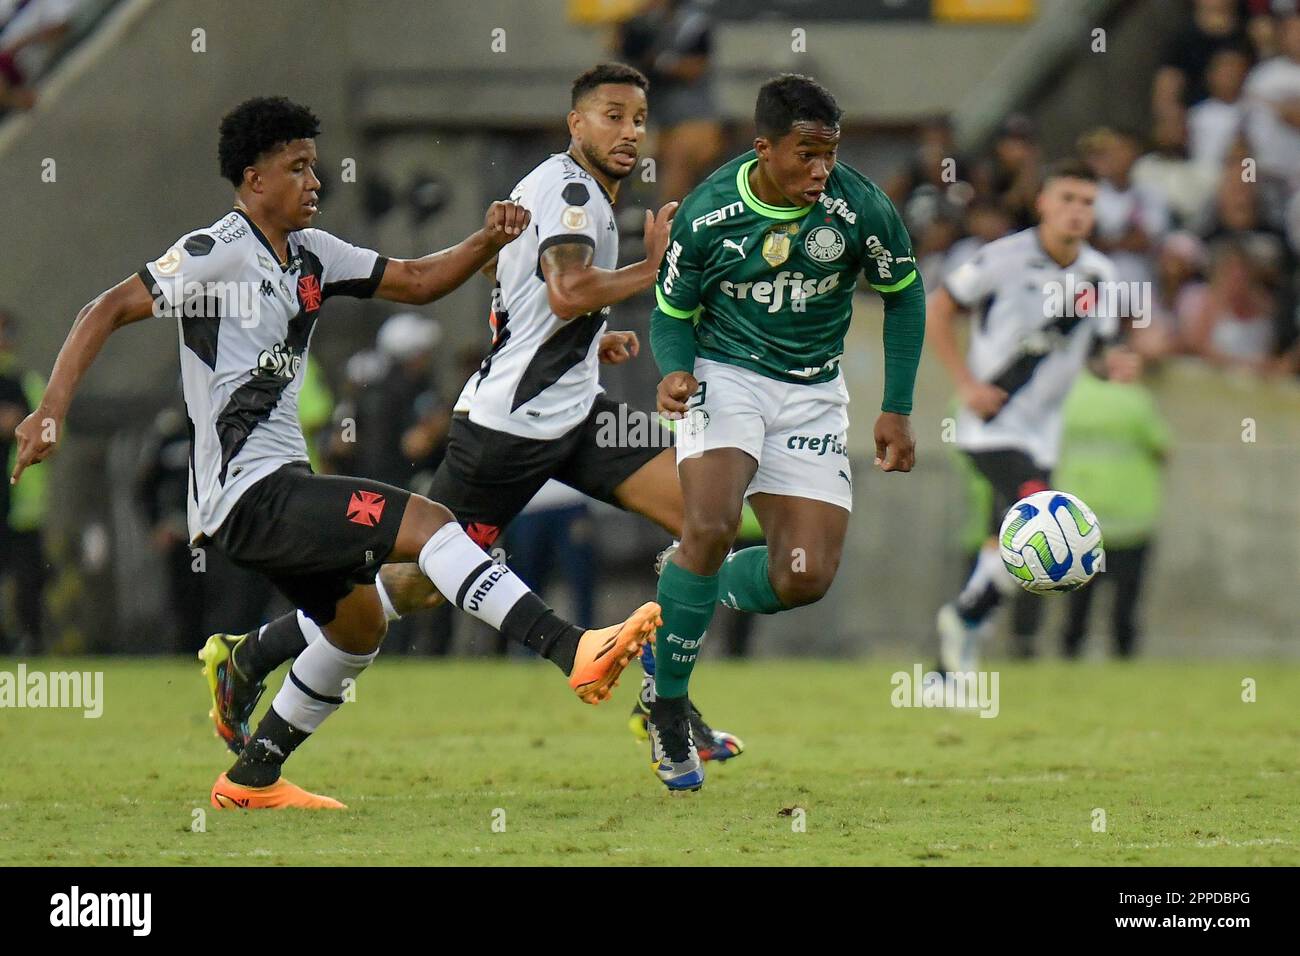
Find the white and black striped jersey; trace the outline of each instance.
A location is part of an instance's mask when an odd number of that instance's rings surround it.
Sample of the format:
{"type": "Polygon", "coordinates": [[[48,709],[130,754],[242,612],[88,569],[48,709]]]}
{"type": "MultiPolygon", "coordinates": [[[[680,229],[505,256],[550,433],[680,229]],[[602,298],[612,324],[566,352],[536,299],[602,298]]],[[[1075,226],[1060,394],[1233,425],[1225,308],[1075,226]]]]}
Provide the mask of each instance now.
{"type": "Polygon", "coordinates": [[[213,535],[240,496],[254,483],[288,462],[309,460],[297,408],[311,334],[323,302],[333,295],[373,296],[388,261],[374,252],[356,247],[316,228],[294,232],[288,236],[288,261],[282,264],[267,239],[241,210],[234,210],[209,227],[185,235],[161,257],[145,265],[138,274],[154,296],[156,313],[178,319],[181,371],[191,437],[188,525],[191,539],[213,535]]]}
{"type": "Polygon", "coordinates": [[[611,202],[603,187],[566,152],[550,156],[519,182],[509,198],[532,212],[530,230],[500,250],[490,318],[494,343],[478,371],[465,384],[455,410],[468,413],[471,422],[521,437],[549,440],[560,437],[584,420],[601,389],[599,382],[598,341],[605,328],[609,307],[563,322],[551,310],[539,258],[551,245],[576,242],[592,246],[594,267],[614,270],[618,259],[618,234],[611,202]]]}
{"type": "Polygon", "coordinates": [[[1036,228],[1030,228],[987,244],[945,278],[944,284],[957,303],[973,313],[967,364],[975,378],[998,385],[1010,394],[998,413],[986,422],[963,405],[956,422],[956,445],[967,450],[1017,449],[1025,452],[1042,468],[1053,468],[1059,456],[1063,402],[1097,341],[1115,337],[1119,325],[1113,306],[1115,269],[1108,257],[1084,243],[1074,263],[1062,268],[1043,248],[1036,228]]]}

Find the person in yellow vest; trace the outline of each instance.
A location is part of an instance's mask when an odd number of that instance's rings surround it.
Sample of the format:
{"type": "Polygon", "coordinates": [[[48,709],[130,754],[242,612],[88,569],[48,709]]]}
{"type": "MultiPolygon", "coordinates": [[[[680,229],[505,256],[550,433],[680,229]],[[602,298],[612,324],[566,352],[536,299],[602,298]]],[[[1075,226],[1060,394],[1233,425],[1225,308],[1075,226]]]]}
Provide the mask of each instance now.
{"type": "Polygon", "coordinates": [[[1084,499],[1096,513],[1103,532],[1106,555],[1105,570],[1089,586],[1070,593],[1063,643],[1064,656],[1077,657],[1082,649],[1091,604],[1098,587],[1114,586],[1112,629],[1115,652],[1120,657],[1132,657],[1138,642],[1137,614],[1150,548],[1160,514],[1163,481],[1162,469],[1170,444],[1169,433],[1150,392],[1137,381],[1141,363],[1127,359],[1110,362],[1108,381],[1086,372],[1079,377],[1065,405],[1063,451],[1054,486],[1084,499]]]}
{"type": "MultiPolygon", "coordinates": [[[[47,501],[47,474],[42,474],[37,481],[10,488],[9,482],[0,482],[0,580],[13,579],[15,628],[10,628],[4,614],[4,604],[0,601],[0,652],[39,653],[42,646],[42,598],[47,568],[42,543],[42,533],[47,501]]],[[[16,322],[8,312],[0,308],[0,457],[12,470],[16,454],[13,429],[39,403],[45,383],[39,374],[21,367],[13,350],[16,343],[16,322]]]]}

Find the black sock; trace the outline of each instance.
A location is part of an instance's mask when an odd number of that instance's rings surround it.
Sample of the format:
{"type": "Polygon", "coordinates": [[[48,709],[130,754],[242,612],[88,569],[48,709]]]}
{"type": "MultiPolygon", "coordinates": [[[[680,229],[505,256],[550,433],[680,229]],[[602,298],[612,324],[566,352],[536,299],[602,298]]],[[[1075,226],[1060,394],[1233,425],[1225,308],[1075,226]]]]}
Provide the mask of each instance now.
{"type": "Polygon", "coordinates": [[[280,778],[282,765],[294,751],[310,734],[293,727],[280,717],[272,706],[263,717],[250,741],[227,775],[232,782],[243,786],[264,787],[274,783],[280,778]]]}
{"type": "Polygon", "coordinates": [[[234,662],[241,676],[251,683],[256,683],[262,680],[283,663],[294,658],[306,648],[308,643],[299,626],[296,613],[291,612],[253,632],[235,648],[234,662]]]}
{"type": "Polygon", "coordinates": [[[525,646],[554,663],[567,675],[571,674],[579,641],[585,630],[563,620],[536,595],[530,592],[521,597],[506,615],[500,629],[501,635],[525,646]]]}
{"type": "Polygon", "coordinates": [[[956,604],[956,609],[963,620],[969,625],[975,625],[981,623],[1002,601],[1002,594],[994,584],[988,584],[983,591],[970,600],[966,601],[958,600],[956,604]]]}

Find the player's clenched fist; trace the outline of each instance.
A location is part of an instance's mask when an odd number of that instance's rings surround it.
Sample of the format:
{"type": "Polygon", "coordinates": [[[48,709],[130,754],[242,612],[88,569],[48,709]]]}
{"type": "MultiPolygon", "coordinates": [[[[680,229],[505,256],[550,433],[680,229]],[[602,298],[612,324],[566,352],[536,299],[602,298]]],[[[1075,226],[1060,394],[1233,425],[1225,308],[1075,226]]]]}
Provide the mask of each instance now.
{"type": "Polygon", "coordinates": [[[598,356],[601,364],[617,365],[636,357],[639,352],[639,340],[635,332],[629,331],[608,332],[601,337],[598,349],[598,356]]]}
{"type": "Polygon", "coordinates": [[[679,371],[665,376],[658,385],[657,394],[657,409],[665,419],[678,420],[684,418],[688,408],[687,402],[699,390],[699,383],[691,373],[679,371]]]}
{"type": "Polygon", "coordinates": [[[16,484],[26,467],[42,461],[52,453],[57,440],[57,426],[48,415],[38,409],[26,417],[15,429],[17,444],[16,463],[11,478],[11,484],[16,484]]]}
{"type": "Polygon", "coordinates": [[[522,206],[510,201],[497,201],[492,203],[486,214],[484,229],[490,241],[499,247],[503,247],[523,233],[531,221],[531,213],[522,206]]]}
{"type": "Polygon", "coordinates": [[[875,464],[884,471],[910,472],[915,462],[915,444],[908,416],[895,413],[884,412],[877,419],[874,430],[874,437],[876,448],[875,464]]]}

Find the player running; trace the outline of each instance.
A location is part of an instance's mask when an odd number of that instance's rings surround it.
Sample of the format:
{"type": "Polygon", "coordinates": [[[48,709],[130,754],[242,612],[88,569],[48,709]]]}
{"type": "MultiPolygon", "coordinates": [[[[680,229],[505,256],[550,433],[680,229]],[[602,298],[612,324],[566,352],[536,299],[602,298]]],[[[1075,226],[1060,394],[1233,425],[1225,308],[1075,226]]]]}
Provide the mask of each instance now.
{"type": "MultiPolygon", "coordinates": [[[[940,673],[966,672],[977,669],[979,645],[991,628],[993,613],[1006,596],[1019,590],[1014,578],[1003,567],[996,539],[1005,512],[1020,498],[1049,488],[1061,441],[1063,404],[1080,370],[1091,356],[1098,375],[1107,377],[1100,351],[1118,335],[1118,319],[1105,308],[1110,297],[1097,292],[1116,277],[1113,263],[1085,241],[1093,229],[1097,177],[1082,161],[1064,160],[1047,168],[1037,199],[1038,225],[987,244],[968,262],[957,268],[929,298],[927,310],[934,351],[951,375],[961,402],[956,424],[956,444],[991,485],[994,495],[990,534],[960,595],[938,611],[940,673]],[[960,356],[953,320],[959,311],[975,312],[967,358],[960,356]]],[[[1118,361],[1131,361],[1125,349],[1118,361]]]]}
{"type": "MultiPolygon", "coordinates": [[[[446,456],[435,475],[429,495],[451,510],[480,548],[488,548],[550,478],[559,480],[590,496],[647,517],[677,537],[682,529],[682,501],[671,448],[649,436],[640,446],[601,443],[602,420],[629,421],[628,410],[605,397],[599,383],[599,364],[621,364],[639,353],[636,334],[606,329],[610,306],[651,288],[666,246],[676,202],[645,218],[645,260],[617,269],[619,239],[613,208],[622,179],[634,171],[645,132],[648,80],[633,68],[606,62],[583,73],[572,83],[569,150],[550,156],[519,182],[510,199],[532,211],[532,227],[497,257],[490,323],[494,333],[491,351],[465,386],[455,408],[446,456]]],[[[213,699],[212,716],[219,734],[237,755],[249,739],[251,718],[269,673],[319,638],[320,629],[299,610],[246,635],[214,634],[201,654],[213,699]]],[[[441,602],[441,596],[416,565],[387,565],[375,583],[388,620],[441,602]]],[[[733,735],[711,729],[692,708],[695,729],[709,744],[704,753],[721,760],[739,754],[743,745],[733,735]]]]}
{"type": "Polygon", "coordinates": [[[685,501],[684,535],[660,576],[658,595],[664,612],[656,646],[656,700],[651,706],[650,727],[657,774],[670,790],[699,790],[705,777],[689,722],[688,681],[718,599],[745,612],[771,613],[815,602],[827,592],[838,566],[852,502],[852,482],[847,451],[848,397],[839,367],[859,271],[884,300],[884,402],[874,430],[876,464],[885,471],[910,471],[915,449],[908,418],[924,332],[924,292],[905,227],[886,195],[863,175],[836,160],[841,113],[830,93],[807,76],[782,75],[764,84],[757,97],[755,149],[722,166],[688,196],[674,220],[670,246],[659,274],[650,340],[662,375],[657,401],[663,415],[679,419],[677,461],[685,501]],[[747,497],[763,528],[768,546],[746,548],[728,556],[747,497]]]}
{"type": "Polygon", "coordinates": [[[593,704],[607,698],[622,669],[652,635],[659,608],[648,602],[620,625],[587,632],[559,618],[504,565],[496,563],[467,536],[446,506],[375,481],[312,474],[296,409],[310,337],[324,302],[335,294],[425,304],[455,289],[530,226],[529,211],[515,203],[492,203],[483,228],[449,249],[415,260],[389,259],[309,227],[317,210],[316,146],[319,122],[308,109],[282,98],[257,98],[241,104],[222,120],[219,151],[221,173],[236,189],[235,208],[211,226],[186,234],[163,255],[83,307],[62,347],[40,406],[17,427],[18,457],[12,480],[52,453],[76,387],[112,331],[152,315],[178,317],[182,379],[191,432],[189,531],[194,544],[214,543],[240,565],[265,573],[323,634],[299,656],[248,745],[212,788],[211,801],[216,808],[342,808],[338,801],[304,791],[280,776],[285,760],[342,702],[343,691],[373,660],[387,628],[374,582],[381,563],[412,562],[457,606],[559,665],[580,697],[593,704]]]}

